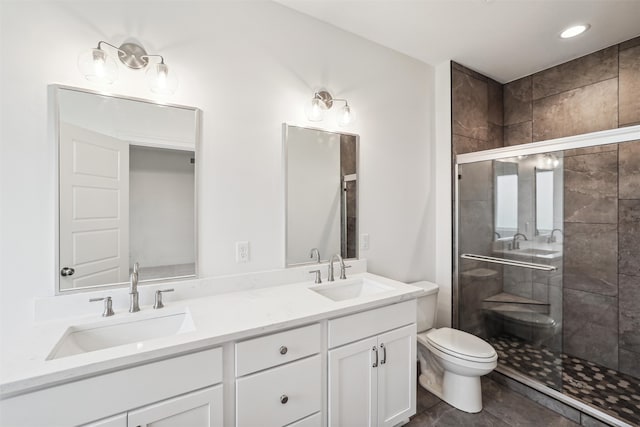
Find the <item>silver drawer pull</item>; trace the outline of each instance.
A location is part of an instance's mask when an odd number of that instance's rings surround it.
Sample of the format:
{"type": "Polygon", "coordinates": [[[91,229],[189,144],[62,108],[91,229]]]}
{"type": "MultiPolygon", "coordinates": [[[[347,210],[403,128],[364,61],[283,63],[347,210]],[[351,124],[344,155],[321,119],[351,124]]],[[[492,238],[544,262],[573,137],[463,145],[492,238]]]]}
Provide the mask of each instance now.
{"type": "Polygon", "coordinates": [[[382,342],[380,345],[380,347],[383,351],[383,355],[382,358],[380,362],[381,365],[386,363],[387,356],[386,353],[386,348],[382,342]]]}
{"type": "Polygon", "coordinates": [[[280,402],[283,404],[286,404],[287,403],[289,399],[287,395],[282,395],[280,398],[280,402]]]}
{"type": "Polygon", "coordinates": [[[281,346],[279,350],[279,351],[281,355],[285,355],[288,351],[288,348],[285,346],[281,346]]]}
{"type": "Polygon", "coordinates": [[[372,349],[373,352],[375,352],[375,361],[372,366],[374,368],[376,368],[378,365],[378,350],[376,346],[375,345],[372,349]]]}

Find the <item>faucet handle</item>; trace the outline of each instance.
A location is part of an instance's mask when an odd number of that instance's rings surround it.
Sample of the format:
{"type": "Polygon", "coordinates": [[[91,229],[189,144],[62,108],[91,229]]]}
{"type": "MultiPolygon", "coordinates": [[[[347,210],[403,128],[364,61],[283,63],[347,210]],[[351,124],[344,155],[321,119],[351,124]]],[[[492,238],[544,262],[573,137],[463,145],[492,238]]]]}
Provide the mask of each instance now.
{"type": "Polygon", "coordinates": [[[137,262],[135,262],[133,266],[133,273],[138,274],[139,270],[139,263],[137,262]]]}
{"type": "Polygon", "coordinates": [[[114,316],[114,312],[112,308],[112,299],[110,296],[106,296],[108,297],[94,298],[89,299],[89,302],[93,302],[102,301],[104,300],[104,309],[102,315],[104,317],[114,316]]]}
{"type": "Polygon", "coordinates": [[[164,305],[162,299],[162,294],[166,292],[173,292],[174,290],[173,288],[169,288],[171,289],[157,290],[155,293],[155,299],[153,307],[155,309],[159,309],[164,307],[164,305]]]}
{"type": "Polygon", "coordinates": [[[311,274],[315,273],[315,278],[314,283],[316,284],[320,284],[322,283],[321,276],[321,270],[317,269],[319,270],[315,270],[309,271],[309,274],[311,274]]]}

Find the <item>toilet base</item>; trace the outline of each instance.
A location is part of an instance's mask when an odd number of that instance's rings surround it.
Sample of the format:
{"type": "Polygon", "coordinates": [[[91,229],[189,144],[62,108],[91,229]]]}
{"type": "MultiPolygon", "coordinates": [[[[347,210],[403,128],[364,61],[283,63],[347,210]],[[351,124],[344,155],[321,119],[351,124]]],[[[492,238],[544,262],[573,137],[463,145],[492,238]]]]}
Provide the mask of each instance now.
{"type": "Polygon", "coordinates": [[[445,372],[442,379],[442,384],[429,378],[429,375],[421,374],[419,377],[419,384],[425,389],[452,406],[467,413],[479,413],[482,409],[482,402],[480,377],[466,377],[450,373],[451,372],[445,372]],[[453,390],[447,394],[446,390],[453,390]]]}
{"type": "Polygon", "coordinates": [[[469,413],[476,413],[482,411],[482,405],[481,382],[479,376],[470,377],[455,374],[446,370],[443,378],[442,395],[442,399],[456,408],[469,413]]]}

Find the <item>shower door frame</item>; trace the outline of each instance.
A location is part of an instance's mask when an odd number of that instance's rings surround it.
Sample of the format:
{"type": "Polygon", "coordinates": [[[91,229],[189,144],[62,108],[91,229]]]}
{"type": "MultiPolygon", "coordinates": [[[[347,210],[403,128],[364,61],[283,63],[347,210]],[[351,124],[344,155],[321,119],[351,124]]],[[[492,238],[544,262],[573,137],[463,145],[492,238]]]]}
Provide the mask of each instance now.
{"type": "MultiPolygon", "coordinates": [[[[459,191],[460,182],[458,166],[482,161],[495,160],[504,158],[539,154],[618,143],[640,140],[640,125],[620,128],[613,129],[519,145],[475,152],[457,155],[454,164],[454,204],[452,260],[453,264],[452,297],[452,323],[454,328],[459,328],[459,316],[460,312],[459,301],[459,235],[460,206],[459,191]]],[[[543,384],[530,378],[519,372],[509,368],[498,368],[496,370],[538,391],[576,408],[581,411],[613,425],[619,425],[620,421],[603,412],[596,411],[591,407],[543,384]]]]}

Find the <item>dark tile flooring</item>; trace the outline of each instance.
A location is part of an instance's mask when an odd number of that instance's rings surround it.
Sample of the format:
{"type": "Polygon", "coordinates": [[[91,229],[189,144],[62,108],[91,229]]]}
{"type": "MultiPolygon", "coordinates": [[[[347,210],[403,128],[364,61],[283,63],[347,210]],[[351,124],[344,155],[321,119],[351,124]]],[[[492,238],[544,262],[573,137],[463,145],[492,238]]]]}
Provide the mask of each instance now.
{"type": "Polygon", "coordinates": [[[407,425],[411,427],[457,427],[461,426],[478,427],[485,426],[489,427],[524,426],[536,427],[541,426],[558,427],[579,425],[556,413],[488,378],[482,377],[483,409],[480,413],[470,414],[456,409],[441,400],[418,385],[417,394],[417,412],[407,425]]]}
{"type": "Polygon", "coordinates": [[[596,364],[589,361],[544,348],[538,348],[516,338],[507,335],[489,340],[498,353],[500,365],[513,369],[552,388],[611,415],[615,418],[623,420],[633,425],[640,425],[640,381],[636,378],[596,364]]]}

